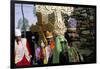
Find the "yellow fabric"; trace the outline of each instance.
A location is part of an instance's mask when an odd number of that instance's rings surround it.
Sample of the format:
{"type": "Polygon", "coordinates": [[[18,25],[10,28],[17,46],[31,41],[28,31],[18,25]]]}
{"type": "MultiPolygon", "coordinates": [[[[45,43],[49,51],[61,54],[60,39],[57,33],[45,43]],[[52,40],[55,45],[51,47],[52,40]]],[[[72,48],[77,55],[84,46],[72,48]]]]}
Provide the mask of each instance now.
{"type": "Polygon", "coordinates": [[[44,56],[43,64],[47,64],[46,59],[45,48],[42,48],[44,56]]]}

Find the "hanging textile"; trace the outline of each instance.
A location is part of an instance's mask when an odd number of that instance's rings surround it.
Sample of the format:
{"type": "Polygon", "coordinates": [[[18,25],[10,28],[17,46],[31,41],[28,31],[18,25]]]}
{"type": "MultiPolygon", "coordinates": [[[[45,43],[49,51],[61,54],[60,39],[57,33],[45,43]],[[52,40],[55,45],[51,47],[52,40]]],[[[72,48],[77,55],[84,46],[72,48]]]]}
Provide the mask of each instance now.
{"type": "Polygon", "coordinates": [[[43,51],[41,47],[37,47],[36,51],[35,49],[35,54],[36,62],[39,64],[43,64],[44,54],[43,56],[43,51]]]}
{"type": "Polygon", "coordinates": [[[62,51],[62,46],[61,41],[65,41],[67,43],[63,45],[63,47],[66,51],[67,49],[68,44],[66,39],[65,39],[63,35],[58,35],[60,36],[55,37],[55,46],[53,54],[53,63],[59,63],[59,58],[60,54],[62,51]]]}
{"type": "Polygon", "coordinates": [[[20,40],[18,45],[15,40],[15,63],[17,67],[22,66],[31,66],[30,62],[31,56],[29,55],[31,55],[30,51],[27,40],[26,38],[22,38],[21,41],[20,40]]]}
{"type": "Polygon", "coordinates": [[[53,63],[56,64],[54,63],[59,63],[59,54],[60,52],[58,51],[61,51],[61,47],[58,37],[55,37],[55,47],[53,53],[53,63]]]}
{"type": "Polygon", "coordinates": [[[42,48],[44,60],[43,58],[43,64],[47,64],[46,57],[46,53],[45,48],[42,48]]]}

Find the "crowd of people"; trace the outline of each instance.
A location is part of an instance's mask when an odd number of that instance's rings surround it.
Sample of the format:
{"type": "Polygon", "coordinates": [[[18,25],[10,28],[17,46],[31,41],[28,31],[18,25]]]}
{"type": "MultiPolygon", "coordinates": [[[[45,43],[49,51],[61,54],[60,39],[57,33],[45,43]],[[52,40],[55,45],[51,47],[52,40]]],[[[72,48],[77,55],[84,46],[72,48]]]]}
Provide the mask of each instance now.
{"type": "Polygon", "coordinates": [[[70,31],[70,35],[69,36],[67,30],[66,32],[66,28],[63,22],[61,26],[61,23],[59,22],[54,24],[55,28],[53,32],[46,30],[48,31],[43,31],[44,35],[44,40],[41,34],[37,32],[32,33],[31,31],[27,32],[27,31],[23,33],[27,35],[23,37],[22,35],[23,35],[20,29],[16,29],[15,32],[15,63],[17,67],[24,66],[40,65],[47,64],[67,64],[72,63],[83,62],[84,60],[82,56],[79,52],[72,44],[73,39],[76,37],[76,23],[74,19],[69,19],[69,26],[68,30],[72,30],[70,31]]]}

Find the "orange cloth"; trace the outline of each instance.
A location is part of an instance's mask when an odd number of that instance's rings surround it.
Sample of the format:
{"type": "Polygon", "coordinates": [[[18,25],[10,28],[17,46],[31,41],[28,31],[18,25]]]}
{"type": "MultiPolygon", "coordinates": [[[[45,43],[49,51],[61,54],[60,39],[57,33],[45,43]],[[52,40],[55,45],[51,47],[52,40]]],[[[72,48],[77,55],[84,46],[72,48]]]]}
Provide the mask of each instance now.
{"type": "Polygon", "coordinates": [[[51,42],[50,40],[50,48],[53,49],[54,49],[54,45],[55,46],[53,39],[51,42]]]}

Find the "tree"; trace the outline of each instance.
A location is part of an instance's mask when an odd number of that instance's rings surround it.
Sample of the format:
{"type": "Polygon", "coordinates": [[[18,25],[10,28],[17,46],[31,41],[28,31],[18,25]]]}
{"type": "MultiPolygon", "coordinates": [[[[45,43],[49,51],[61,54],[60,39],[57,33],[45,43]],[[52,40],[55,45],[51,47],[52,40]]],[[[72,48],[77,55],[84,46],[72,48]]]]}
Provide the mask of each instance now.
{"type": "Polygon", "coordinates": [[[30,22],[25,18],[24,17],[24,21],[21,17],[18,22],[18,24],[17,28],[21,29],[21,31],[26,31],[26,30],[29,26],[28,22],[30,22]],[[23,24],[23,22],[24,22],[24,23],[23,24]]]}

